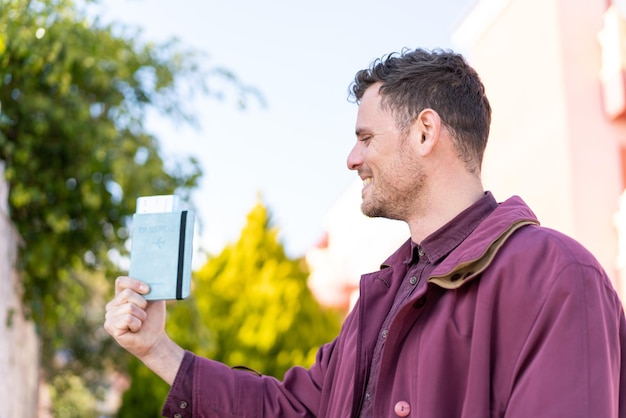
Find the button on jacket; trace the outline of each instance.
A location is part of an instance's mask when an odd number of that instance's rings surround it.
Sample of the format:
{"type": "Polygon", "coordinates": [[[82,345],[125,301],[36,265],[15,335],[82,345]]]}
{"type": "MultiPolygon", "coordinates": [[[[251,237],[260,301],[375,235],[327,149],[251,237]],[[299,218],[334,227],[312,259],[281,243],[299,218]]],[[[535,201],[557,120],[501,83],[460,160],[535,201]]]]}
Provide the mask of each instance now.
{"type": "MultiPolygon", "coordinates": [[[[622,305],[607,276],[593,256],[579,244],[561,233],[539,226],[535,216],[520,198],[512,197],[497,207],[472,233],[434,268],[426,285],[417,289],[395,315],[388,329],[378,368],[377,388],[372,397],[374,417],[466,418],[626,418],[626,323],[622,305]]],[[[407,241],[385,263],[379,271],[361,276],[359,299],[335,340],[319,349],[315,364],[309,369],[295,367],[287,372],[283,381],[228,367],[222,364],[186,353],[163,410],[164,416],[201,417],[320,417],[338,418],[357,417],[364,398],[373,348],[406,271],[404,263],[411,251],[411,242],[407,241]]]]}

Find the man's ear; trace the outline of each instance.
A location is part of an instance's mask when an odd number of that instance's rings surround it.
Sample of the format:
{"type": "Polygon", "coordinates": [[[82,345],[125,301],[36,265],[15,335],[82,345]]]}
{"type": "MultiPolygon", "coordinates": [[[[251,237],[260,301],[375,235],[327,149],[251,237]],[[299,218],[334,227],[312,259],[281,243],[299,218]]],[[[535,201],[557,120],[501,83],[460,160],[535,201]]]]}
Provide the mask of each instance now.
{"type": "Polygon", "coordinates": [[[419,153],[424,156],[431,153],[439,141],[441,130],[441,119],[437,112],[429,108],[425,108],[412,123],[410,134],[416,146],[419,153]]]}

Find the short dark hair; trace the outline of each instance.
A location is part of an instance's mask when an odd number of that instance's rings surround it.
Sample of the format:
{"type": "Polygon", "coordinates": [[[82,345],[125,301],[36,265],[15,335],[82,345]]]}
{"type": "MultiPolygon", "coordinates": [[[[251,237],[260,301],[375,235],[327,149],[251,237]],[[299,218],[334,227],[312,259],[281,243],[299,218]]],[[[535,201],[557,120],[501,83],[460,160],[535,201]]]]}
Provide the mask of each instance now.
{"type": "Polygon", "coordinates": [[[392,53],[374,61],[369,68],[359,71],[350,87],[350,95],[358,104],[367,89],[375,83],[382,83],[379,92],[382,97],[382,105],[387,107],[394,115],[400,129],[407,129],[423,109],[430,108],[437,112],[451,135],[461,158],[470,172],[479,172],[490,129],[491,117],[491,108],[485,93],[485,89],[476,71],[470,66],[462,55],[448,50],[436,49],[431,51],[423,49],[410,50],[406,49],[398,53],[392,53]]]}

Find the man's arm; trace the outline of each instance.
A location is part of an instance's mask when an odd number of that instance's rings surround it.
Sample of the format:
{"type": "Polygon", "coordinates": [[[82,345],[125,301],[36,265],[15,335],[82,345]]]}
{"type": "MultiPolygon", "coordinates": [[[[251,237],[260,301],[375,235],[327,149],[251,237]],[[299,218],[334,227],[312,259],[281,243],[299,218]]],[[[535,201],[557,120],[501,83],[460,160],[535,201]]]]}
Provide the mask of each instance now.
{"type": "Polygon", "coordinates": [[[170,385],[173,383],[184,355],[184,350],[169,338],[165,332],[165,324],[166,310],[165,301],[147,301],[141,296],[149,292],[149,288],[145,283],[128,277],[123,276],[116,279],[115,286],[115,297],[106,306],[106,316],[104,328],[117,342],[121,346],[139,359],[148,367],[170,385]]]}
{"type": "MultiPolygon", "coordinates": [[[[116,281],[114,299],[106,305],[105,329],[121,346],[139,359],[171,386],[163,411],[165,416],[231,418],[243,416],[254,416],[262,411],[268,416],[296,417],[313,416],[319,407],[325,366],[317,364],[310,370],[295,366],[285,374],[285,383],[271,377],[233,369],[219,362],[199,357],[185,351],[168,337],[165,331],[166,308],[164,300],[148,302],[141,296],[149,291],[143,282],[127,277],[119,277],[116,281]]],[[[325,348],[320,348],[317,361],[325,364],[332,350],[329,345],[325,348]]]]}

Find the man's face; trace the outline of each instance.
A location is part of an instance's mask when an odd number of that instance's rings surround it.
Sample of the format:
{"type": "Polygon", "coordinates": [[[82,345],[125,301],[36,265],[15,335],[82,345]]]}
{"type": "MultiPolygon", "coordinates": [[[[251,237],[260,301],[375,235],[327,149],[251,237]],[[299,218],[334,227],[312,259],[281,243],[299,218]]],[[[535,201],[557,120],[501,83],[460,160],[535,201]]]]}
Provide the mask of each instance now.
{"type": "Polygon", "coordinates": [[[357,115],[356,132],[357,141],[347,159],[348,169],[356,170],[363,181],[361,212],[370,217],[382,217],[407,221],[415,212],[426,177],[420,164],[419,157],[414,150],[409,133],[404,133],[399,129],[391,112],[381,107],[381,97],[378,93],[380,85],[375,83],[363,94],[357,115]]]}

